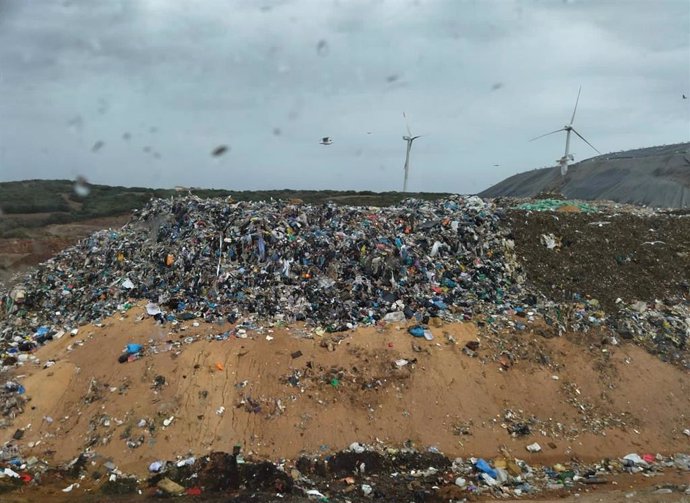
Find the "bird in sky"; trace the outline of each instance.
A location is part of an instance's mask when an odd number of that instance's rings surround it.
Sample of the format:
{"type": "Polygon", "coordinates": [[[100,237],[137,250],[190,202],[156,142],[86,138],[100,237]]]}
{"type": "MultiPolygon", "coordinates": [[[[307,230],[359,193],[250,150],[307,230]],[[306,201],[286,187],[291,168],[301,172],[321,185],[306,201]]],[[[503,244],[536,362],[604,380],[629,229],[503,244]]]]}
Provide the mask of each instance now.
{"type": "Polygon", "coordinates": [[[330,137],[323,137],[320,142],[320,144],[325,145],[330,145],[333,143],[333,139],[330,137]]]}

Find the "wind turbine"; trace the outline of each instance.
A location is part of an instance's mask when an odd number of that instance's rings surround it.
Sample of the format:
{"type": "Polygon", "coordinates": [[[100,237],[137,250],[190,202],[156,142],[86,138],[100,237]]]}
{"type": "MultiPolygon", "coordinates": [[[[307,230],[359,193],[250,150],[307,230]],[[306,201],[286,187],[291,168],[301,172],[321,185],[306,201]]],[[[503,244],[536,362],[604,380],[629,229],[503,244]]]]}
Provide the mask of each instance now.
{"type": "Polygon", "coordinates": [[[405,112],[403,112],[403,116],[405,120],[408,135],[402,137],[405,142],[406,140],[406,155],[404,167],[404,179],[403,192],[407,192],[407,186],[409,171],[409,160],[412,144],[415,139],[420,138],[420,136],[413,136],[410,129],[405,112]]]}
{"type": "Polygon", "coordinates": [[[573,123],[579,100],[581,90],[581,86],[578,91],[577,99],[570,123],[566,125],[562,128],[539,136],[531,139],[531,141],[562,131],[566,131],[566,140],[564,156],[558,160],[560,167],[560,171],[562,176],[566,175],[568,167],[568,162],[574,160],[573,155],[569,153],[571,131],[579,137],[600,155],[600,152],[579,133],[573,128],[573,123]]]}

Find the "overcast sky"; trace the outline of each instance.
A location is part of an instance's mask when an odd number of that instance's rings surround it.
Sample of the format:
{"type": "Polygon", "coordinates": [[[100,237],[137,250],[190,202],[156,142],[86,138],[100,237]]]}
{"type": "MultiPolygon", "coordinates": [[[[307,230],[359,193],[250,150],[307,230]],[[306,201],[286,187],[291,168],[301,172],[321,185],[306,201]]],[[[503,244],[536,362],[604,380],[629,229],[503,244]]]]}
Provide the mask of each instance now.
{"type": "MultiPolygon", "coordinates": [[[[602,152],[689,141],[690,129],[690,81],[690,3],[686,0],[615,1],[451,0],[0,0],[0,180],[85,177],[92,183],[163,187],[179,185],[237,189],[319,189],[402,190],[406,111],[413,134],[424,135],[412,145],[409,191],[477,192],[517,172],[553,165],[564,152],[564,132],[529,143],[530,138],[560,128],[570,120],[579,85],[582,91],[574,127],[602,152]],[[210,152],[224,143],[230,150],[215,158],[210,152]],[[319,145],[321,136],[333,136],[333,145],[319,145]]],[[[571,149],[577,161],[597,154],[576,138],[571,149]]]]}

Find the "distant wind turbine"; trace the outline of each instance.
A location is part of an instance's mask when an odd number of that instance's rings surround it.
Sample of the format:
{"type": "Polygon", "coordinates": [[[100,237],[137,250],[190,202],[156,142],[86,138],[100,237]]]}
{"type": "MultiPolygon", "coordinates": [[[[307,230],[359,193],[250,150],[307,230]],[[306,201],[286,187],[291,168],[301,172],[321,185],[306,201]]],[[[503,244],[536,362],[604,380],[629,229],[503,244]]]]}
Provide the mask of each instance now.
{"type": "Polygon", "coordinates": [[[413,141],[422,136],[413,136],[410,129],[405,112],[403,112],[403,117],[405,118],[406,128],[409,135],[401,137],[406,141],[406,155],[404,167],[404,179],[403,192],[407,192],[407,188],[409,171],[409,163],[410,153],[413,141]]]}
{"type": "Polygon", "coordinates": [[[563,157],[558,162],[560,166],[560,171],[562,176],[566,175],[568,168],[568,162],[575,159],[569,151],[570,145],[570,136],[572,131],[599,154],[600,152],[572,127],[579,100],[581,90],[581,86],[578,91],[577,99],[570,123],[566,125],[562,128],[539,136],[531,139],[531,141],[562,131],[566,131],[566,137],[565,152],[563,157]]]}

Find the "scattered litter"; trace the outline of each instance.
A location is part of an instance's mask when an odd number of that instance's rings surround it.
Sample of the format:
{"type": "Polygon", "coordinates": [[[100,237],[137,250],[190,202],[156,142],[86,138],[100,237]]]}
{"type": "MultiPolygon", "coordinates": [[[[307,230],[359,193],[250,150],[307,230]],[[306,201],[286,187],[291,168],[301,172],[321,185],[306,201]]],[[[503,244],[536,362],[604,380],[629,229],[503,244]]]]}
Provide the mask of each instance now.
{"type": "Polygon", "coordinates": [[[62,493],[63,492],[67,493],[72,491],[75,487],[76,488],[80,487],[79,483],[73,483],[68,486],[62,489],[62,493]]]}
{"type": "Polygon", "coordinates": [[[526,449],[530,452],[534,453],[539,452],[542,450],[541,446],[537,443],[536,442],[526,446],[526,449]]]}

